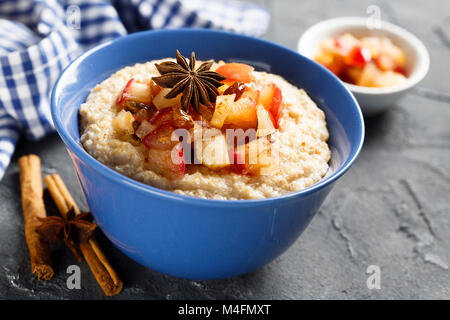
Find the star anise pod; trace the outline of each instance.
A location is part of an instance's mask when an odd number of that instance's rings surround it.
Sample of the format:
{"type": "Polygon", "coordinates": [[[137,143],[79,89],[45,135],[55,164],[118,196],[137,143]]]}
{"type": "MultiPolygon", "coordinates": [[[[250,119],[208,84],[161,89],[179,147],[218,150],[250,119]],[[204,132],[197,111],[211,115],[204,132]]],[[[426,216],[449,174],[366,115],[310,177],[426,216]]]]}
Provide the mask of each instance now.
{"type": "Polygon", "coordinates": [[[214,61],[209,61],[202,63],[196,70],[195,65],[195,52],[191,53],[189,64],[185,58],[176,49],[176,59],[177,63],[168,61],[155,65],[162,76],[152,78],[155,83],[165,88],[173,88],[164,97],[169,99],[174,98],[182,92],[181,105],[183,110],[189,112],[189,104],[191,104],[195,111],[200,112],[200,103],[208,107],[212,108],[212,102],[215,102],[216,98],[219,94],[217,88],[223,85],[220,81],[225,80],[225,77],[213,71],[209,71],[214,61]]]}
{"type": "Polygon", "coordinates": [[[87,242],[92,233],[96,229],[96,224],[90,222],[91,218],[91,212],[83,212],[77,215],[72,207],[67,213],[67,217],[51,216],[44,218],[40,218],[41,224],[36,230],[40,234],[50,243],[63,242],[74,254],[78,261],[82,260],[76,246],[77,243],[83,243],[87,242]]]}

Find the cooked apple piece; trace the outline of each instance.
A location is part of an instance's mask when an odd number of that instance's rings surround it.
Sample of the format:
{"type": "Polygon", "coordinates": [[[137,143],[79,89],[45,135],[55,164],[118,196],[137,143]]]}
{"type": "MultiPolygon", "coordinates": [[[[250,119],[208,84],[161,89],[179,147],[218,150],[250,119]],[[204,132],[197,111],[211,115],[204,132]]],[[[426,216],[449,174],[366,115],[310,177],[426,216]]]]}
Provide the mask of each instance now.
{"type": "Polygon", "coordinates": [[[275,128],[279,128],[279,119],[281,118],[283,110],[282,107],[282,94],[280,89],[273,83],[267,85],[262,89],[259,97],[259,101],[270,114],[275,128]]]}
{"type": "Polygon", "coordinates": [[[214,113],[211,119],[211,125],[219,129],[221,129],[227,117],[230,110],[230,105],[235,102],[234,101],[236,95],[235,94],[231,95],[223,95],[217,96],[216,101],[216,103],[214,113]]]}
{"type": "Polygon", "coordinates": [[[173,148],[178,142],[176,139],[175,142],[172,138],[172,134],[175,128],[168,124],[164,124],[159,126],[155,129],[142,138],[142,142],[147,148],[154,149],[167,150],[173,148]]]}
{"type": "Polygon", "coordinates": [[[137,129],[136,128],[135,134],[141,139],[142,139],[147,135],[157,128],[158,127],[152,124],[149,121],[145,120],[144,121],[143,120],[137,129]]]}
{"type": "Polygon", "coordinates": [[[167,150],[151,149],[148,150],[148,165],[151,170],[169,179],[181,179],[185,174],[185,162],[182,145],[179,142],[176,146],[171,149],[167,150]]]}
{"type": "Polygon", "coordinates": [[[406,77],[400,73],[392,71],[384,71],[386,72],[382,72],[374,79],[373,86],[376,87],[385,87],[398,85],[406,81],[406,77]]]}
{"type": "Polygon", "coordinates": [[[179,94],[177,97],[170,99],[165,98],[165,95],[172,89],[170,88],[164,88],[154,97],[152,102],[157,109],[161,109],[169,107],[177,106],[181,106],[181,98],[182,94],[179,94]]]}
{"type": "Polygon", "coordinates": [[[382,53],[378,55],[378,56],[375,60],[375,62],[378,68],[383,71],[391,71],[396,69],[397,68],[397,64],[395,60],[392,57],[385,53],[382,53]]]}
{"type": "Polygon", "coordinates": [[[191,129],[194,125],[194,122],[191,116],[184,111],[180,108],[180,107],[176,106],[172,107],[172,111],[173,125],[177,128],[191,129]]]}
{"type": "Polygon", "coordinates": [[[173,125],[173,114],[172,116],[173,111],[172,108],[168,107],[158,110],[155,114],[149,121],[149,122],[157,127],[158,127],[163,124],[168,124],[173,125]]]}
{"type": "Polygon", "coordinates": [[[259,97],[259,91],[250,88],[246,88],[242,95],[238,100],[228,104],[229,111],[226,118],[224,122],[225,125],[229,125],[233,127],[246,129],[249,128],[256,128],[257,124],[257,120],[256,107],[259,97]]]}
{"type": "Polygon", "coordinates": [[[271,144],[267,138],[258,138],[244,145],[241,145],[236,148],[234,155],[234,166],[241,174],[258,175],[266,170],[276,167],[271,156],[271,144]]]}
{"type": "Polygon", "coordinates": [[[228,148],[225,136],[218,130],[217,134],[208,137],[207,134],[202,141],[202,153],[201,157],[203,165],[213,170],[221,169],[230,166],[230,161],[228,152],[228,148]]]}
{"type": "Polygon", "coordinates": [[[275,132],[276,130],[274,126],[271,114],[266,110],[262,104],[263,103],[259,103],[257,106],[257,111],[258,125],[256,134],[258,137],[265,136],[269,135],[275,132]]]}
{"type": "Polygon", "coordinates": [[[120,96],[118,100],[118,104],[123,107],[128,108],[133,111],[136,110],[136,111],[140,108],[139,104],[143,104],[149,106],[152,101],[152,89],[150,84],[137,82],[133,77],[127,83],[120,96]]]}
{"type": "Polygon", "coordinates": [[[384,36],[381,40],[382,44],[382,49],[381,51],[389,56],[394,59],[394,60],[398,66],[403,67],[405,66],[406,58],[406,56],[404,52],[388,38],[384,36]]]}
{"type": "Polygon", "coordinates": [[[364,47],[359,46],[355,46],[349,53],[345,58],[345,61],[347,65],[357,67],[364,67],[367,63],[371,61],[372,57],[370,50],[364,47]]]}
{"type": "Polygon", "coordinates": [[[366,48],[370,51],[373,58],[376,59],[381,52],[382,50],[382,45],[383,45],[380,37],[364,37],[360,39],[360,42],[361,46],[366,48]]]}
{"type": "Polygon", "coordinates": [[[157,84],[152,80],[150,80],[150,85],[152,93],[152,96],[154,97],[164,88],[162,87],[157,84]]]}
{"type": "Polygon", "coordinates": [[[335,75],[339,75],[343,72],[344,72],[346,67],[345,60],[345,56],[330,53],[326,53],[324,52],[319,55],[315,57],[315,60],[324,66],[335,75]]]}
{"type": "Polygon", "coordinates": [[[353,49],[353,47],[358,46],[359,44],[359,40],[349,33],[342,34],[344,35],[339,36],[334,39],[334,45],[337,52],[341,54],[345,55],[353,49]]]}
{"type": "Polygon", "coordinates": [[[112,121],[112,126],[116,132],[123,135],[128,134],[133,134],[134,130],[133,126],[134,118],[130,111],[121,110],[117,115],[112,121]]]}
{"type": "Polygon", "coordinates": [[[352,83],[356,83],[362,72],[362,70],[361,68],[353,67],[349,67],[345,72],[345,73],[342,78],[343,81],[352,83]]]}
{"type": "Polygon", "coordinates": [[[137,111],[133,113],[133,115],[136,121],[140,123],[144,121],[145,120],[149,120],[154,116],[157,111],[157,109],[153,106],[144,106],[137,111]]]}
{"type": "Polygon", "coordinates": [[[375,81],[381,72],[380,71],[375,64],[375,63],[372,62],[367,64],[366,65],[363,69],[356,83],[357,85],[370,87],[374,86],[375,81]]]}
{"type": "Polygon", "coordinates": [[[216,72],[228,78],[223,81],[227,83],[235,81],[240,81],[248,84],[252,80],[251,73],[254,69],[253,67],[246,64],[238,63],[228,63],[216,68],[216,72]]]}

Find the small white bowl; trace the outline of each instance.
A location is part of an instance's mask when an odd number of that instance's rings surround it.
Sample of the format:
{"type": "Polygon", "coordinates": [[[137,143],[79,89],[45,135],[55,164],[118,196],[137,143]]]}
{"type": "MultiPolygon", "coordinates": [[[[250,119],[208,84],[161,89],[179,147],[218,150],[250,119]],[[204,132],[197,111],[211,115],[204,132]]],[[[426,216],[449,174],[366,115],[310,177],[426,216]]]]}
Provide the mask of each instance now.
{"type": "Polygon", "coordinates": [[[298,52],[311,59],[316,55],[321,40],[326,37],[331,37],[348,32],[352,33],[357,38],[365,36],[386,36],[404,51],[407,60],[406,69],[408,76],[407,81],[399,85],[381,88],[364,87],[345,83],[358,101],[365,116],[377,114],[393,105],[400,97],[422,80],[429,70],[430,60],[428,52],[423,43],[414,35],[402,28],[387,22],[381,21],[379,29],[371,29],[367,27],[368,18],[354,17],[342,17],[328,20],[315,24],[304,32],[298,43],[298,52]]]}

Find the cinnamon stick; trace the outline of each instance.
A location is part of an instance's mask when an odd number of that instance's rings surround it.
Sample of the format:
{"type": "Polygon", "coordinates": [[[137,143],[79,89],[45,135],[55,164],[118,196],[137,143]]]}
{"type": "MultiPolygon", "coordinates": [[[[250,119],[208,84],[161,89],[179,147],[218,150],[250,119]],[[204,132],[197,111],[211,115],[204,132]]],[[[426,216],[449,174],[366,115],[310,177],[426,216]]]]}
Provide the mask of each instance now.
{"type": "Polygon", "coordinates": [[[48,242],[35,230],[40,224],[39,218],[46,218],[46,213],[43,198],[43,192],[41,170],[40,159],[37,155],[31,154],[26,156],[23,156],[18,160],[21,189],[22,204],[25,228],[25,236],[30,255],[31,267],[32,273],[37,275],[39,280],[43,279],[47,280],[51,279],[54,273],[51,262],[50,250],[48,242]]]}
{"type": "MultiPolygon", "coordinates": [[[[122,290],[123,284],[96,242],[92,237],[87,243],[80,243],[80,248],[86,261],[88,264],[97,281],[106,295],[111,296],[118,294],[122,290]]],[[[80,214],[80,210],[61,178],[58,174],[46,175],[44,181],[60,213],[65,217],[66,217],[69,210],[73,208],[76,214],[80,214]]]]}

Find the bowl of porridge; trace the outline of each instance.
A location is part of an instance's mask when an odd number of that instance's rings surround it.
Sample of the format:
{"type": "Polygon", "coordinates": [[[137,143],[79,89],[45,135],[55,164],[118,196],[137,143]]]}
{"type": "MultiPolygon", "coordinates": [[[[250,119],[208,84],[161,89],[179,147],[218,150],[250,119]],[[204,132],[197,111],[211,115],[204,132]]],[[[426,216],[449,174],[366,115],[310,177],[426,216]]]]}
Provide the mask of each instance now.
{"type": "Polygon", "coordinates": [[[175,276],[193,279],[211,279],[231,277],[251,271],[271,261],[285,251],[302,233],[339,177],[345,173],[355,160],[363,144],[364,128],[362,116],[357,102],[341,82],[323,67],[291,50],[264,40],[224,32],[207,30],[167,30],[136,33],[96,47],[79,57],[64,71],[55,85],[52,96],[52,114],[56,128],[66,146],[92,213],[102,231],[119,249],[136,261],[154,270],[175,276]]]}

